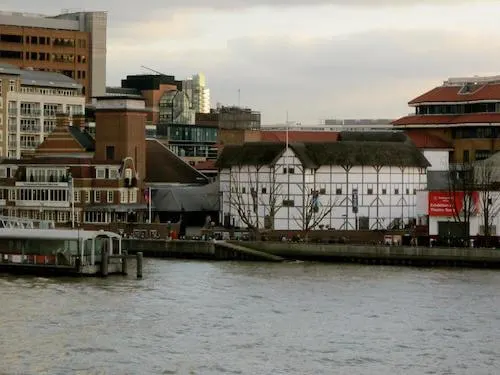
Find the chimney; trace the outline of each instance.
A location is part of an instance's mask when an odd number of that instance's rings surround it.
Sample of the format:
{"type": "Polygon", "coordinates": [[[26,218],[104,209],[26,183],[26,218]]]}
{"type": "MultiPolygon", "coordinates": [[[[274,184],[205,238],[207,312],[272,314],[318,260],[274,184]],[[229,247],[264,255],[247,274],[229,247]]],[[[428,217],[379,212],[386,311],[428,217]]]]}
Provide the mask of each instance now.
{"type": "Polygon", "coordinates": [[[73,122],[73,126],[80,129],[82,131],[84,130],[85,126],[85,115],[81,114],[80,114],[73,115],[73,119],[72,117],[73,122]]]}
{"type": "Polygon", "coordinates": [[[69,126],[70,122],[70,118],[69,118],[68,114],[67,114],[63,112],[60,112],[56,114],[56,128],[65,128],[69,126]]]}

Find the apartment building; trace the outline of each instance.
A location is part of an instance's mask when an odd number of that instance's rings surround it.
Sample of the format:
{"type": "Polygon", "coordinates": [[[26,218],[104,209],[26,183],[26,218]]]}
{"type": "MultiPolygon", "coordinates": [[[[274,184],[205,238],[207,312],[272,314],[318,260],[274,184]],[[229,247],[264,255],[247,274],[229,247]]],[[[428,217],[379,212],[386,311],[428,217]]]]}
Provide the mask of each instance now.
{"type": "Polygon", "coordinates": [[[106,65],[106,46],[107,12],[86,12],[66,13],[54,16],[13,12],[0,12],[0,62],[11,64],[21,68],[32,68],[36,70],[61,73],[75,80],[82,85],[82,90],[88,101],[93,96],[105,95],[106,65]]]}
{"type": "Polygon", "coordinates": [[[18,158],[32,153],[36,148],[56,126],[56,113],[66,113],[71,116],[83,114],[85,109],[85,98],[82,93],[82,85],[67,76],[57,73],[20,69],[8,64],[0,64],[0,157],[18,158]]]}

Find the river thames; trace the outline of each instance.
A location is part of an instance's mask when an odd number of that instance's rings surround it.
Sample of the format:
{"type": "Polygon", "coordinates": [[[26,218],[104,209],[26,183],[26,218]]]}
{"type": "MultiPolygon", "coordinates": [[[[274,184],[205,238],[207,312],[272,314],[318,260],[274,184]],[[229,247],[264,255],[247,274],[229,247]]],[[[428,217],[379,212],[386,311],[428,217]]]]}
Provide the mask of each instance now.
{"type": "Polygon", "coordinates": [[[0,374],[82,374],[177,374],[196,375],[243,374],[256,375],[295,374],[300,375],[373,374],[498,374],[500,370],[500,272],[476,270],[423,269],[306,263],[271,264],[226,262],[215,263],[146,259],[143,278],[113,276],[106,279],[55,279],[0,276],[0,374]]]}

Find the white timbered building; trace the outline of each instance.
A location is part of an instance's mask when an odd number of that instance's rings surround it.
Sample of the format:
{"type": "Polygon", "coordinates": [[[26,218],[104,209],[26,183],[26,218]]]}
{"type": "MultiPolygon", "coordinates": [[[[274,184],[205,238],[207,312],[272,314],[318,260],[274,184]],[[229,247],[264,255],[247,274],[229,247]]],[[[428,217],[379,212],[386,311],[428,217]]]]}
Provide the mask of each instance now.
{"type": "Polygon", "coordinates": [[[338,142],[320,143],[277,143],[257,142],[225,146],[218,159],[222,223],[226,226],[263,228],[280,230],[329,229],[341,230],[403,228],[413,224],[417,215],[416,211],[417,191],[426,189],[428,161],[405,134],[400,132],[345,133],[341,133],[338,142]],[[318,217],[322,219],[314,229],[309,227],[318,217]]]}

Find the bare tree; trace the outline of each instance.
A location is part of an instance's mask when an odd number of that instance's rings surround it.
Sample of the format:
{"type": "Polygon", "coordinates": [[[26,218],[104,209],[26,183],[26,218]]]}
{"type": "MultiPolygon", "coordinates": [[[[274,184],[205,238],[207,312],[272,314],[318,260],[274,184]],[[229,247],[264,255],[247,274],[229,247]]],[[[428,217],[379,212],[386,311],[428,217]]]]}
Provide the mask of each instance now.
{"type": "Polygon", "coordinates": [[[497,192],[498,188],[498,183],[497,179],[496,168],[493,162],[488,160],[480,161],[475,163],[474,170],[476,190],[480,193],[481,200],[480,200],[484,230],[483,234],[486,240],[488,246],[492,231],[492,225],[491,227],[492,218],[497,214],[500,209],[500,203],[499,196],[497,192]]]}
{"type": "Polygon", "coordinates": [[[311,231],[317,228],[325,218],[329,216],[336,205],[337,199],[332,200],[330,195],[327,205],[320,202],[320,191],[313,189],[309,194],[305,191],[306,187],[299,185],[299,188],[302,192],[303,202],[304,202],[303,206],[298,208],[298,215],[294,219],[303,232],[304,240],[307,241],[311,231]]]}
{"type": "Polygon", "coordinates": [[[460,224],[465,238],[468,242],[470,235],[470,222],[471,216],[475,213],[476,203],[475,194],[476,188],[474,166],[472,163],[461,163],[452,165],[448,174],[448,189],[450,206],[455,222],[460,224]]]}
{"type": "MultiPolygon", "coordinates": [[[[270,177],[268,182],[259,182],[259,176],[260,166],[254,172],[248,167],[243,173],[248,177],[248,181],[242,182],[236,176],[231,173],[231,190],[229,194],[229,204],[231,208],[235,210],[243,224],[247,226],[255,238],[259,239],[263,229],[274,229],[274,218],[282,206],[280,198],[281,190],[281,185],[276,180],[275,171],[271,168],[269,173],[270,177]]],[[[240,167],[239,172],[241,177],[242,170],[240,167]]]]}

